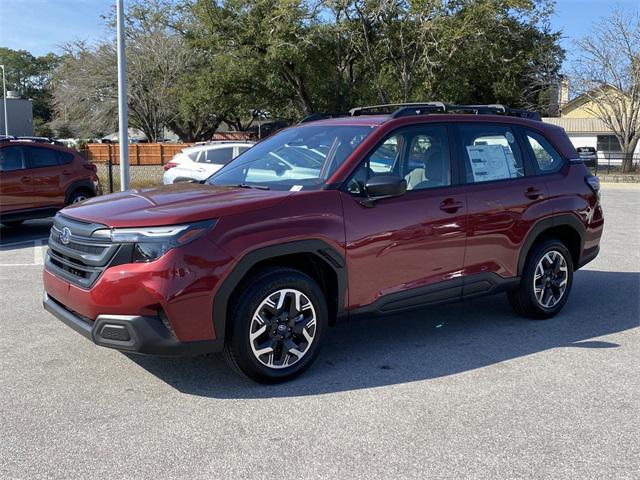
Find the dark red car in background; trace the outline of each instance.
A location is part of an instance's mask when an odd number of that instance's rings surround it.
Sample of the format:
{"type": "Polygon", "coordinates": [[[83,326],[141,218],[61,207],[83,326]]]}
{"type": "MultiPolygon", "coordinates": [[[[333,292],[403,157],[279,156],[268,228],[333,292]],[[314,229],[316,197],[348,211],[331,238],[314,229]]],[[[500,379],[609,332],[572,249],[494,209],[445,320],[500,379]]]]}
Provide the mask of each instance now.
{"type": "Polygon", "coordinates": [[[517,313],[536,319],[553,317],[566,304],[576,270],[597,256],[603,223],[598,180],[587,171],[563,129],[535,120],[536,114],[497,106],[457,106],[429,103],[353,109],[349,116],[313,121],[317,116],[277,134],[249,149],[201,184],[193,183],[116,193],[68,207],[55,217],[44,273],[45,309],[99,345],[124,351],[151,354],[191,354],[223,350],[232,367],[258,382],[278,382],[297,376],[314,360],[328,327],[345,318],[398,312],[418,307],[503,292],[517,313]]]}
{"type": "Polygon", "coordinates": [[[18,226],[25,220],[52,216],[59,210],[70,204],[76,203],[101,193],[95,165],[88,162],[74,150],[47,142],[41,141],[2,138],[0,142],[0,223],[9,226],[18,226]]]}

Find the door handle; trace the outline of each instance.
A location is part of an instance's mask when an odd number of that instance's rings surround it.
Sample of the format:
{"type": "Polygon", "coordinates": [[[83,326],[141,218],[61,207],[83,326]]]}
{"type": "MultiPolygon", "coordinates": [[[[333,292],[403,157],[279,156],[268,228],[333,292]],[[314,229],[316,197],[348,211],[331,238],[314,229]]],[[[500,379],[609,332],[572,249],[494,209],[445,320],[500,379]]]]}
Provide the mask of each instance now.
{"type": "Polygon", "coordinates": [[[24,176],[20,178],[22,183],[27,183],[31,182],[32,178],[33,177],[28,176],[24,176]]]}
{"type": "Polygon", "coordinates": [[[450,198],[449,198],[447,199],[446,199],[440,203],[440,209],[445,212],[448,213],[453,213],[458,212],[456,211],[464,206],[464,204],[462,203],[450,198]]]}
{"type": "Polygon", "coordinates": [[[530,199],[538,199],[542,197],[542,192],[538,189],[534,187],[530,187],[525,191],[525,196],[530,199]]]}
{"type": "Polygon", "coordinates": [[[65,175],[70,175],[71,173],[71,171],[65,169],[65,170],[62,171],[62,174],[65,175]]]}

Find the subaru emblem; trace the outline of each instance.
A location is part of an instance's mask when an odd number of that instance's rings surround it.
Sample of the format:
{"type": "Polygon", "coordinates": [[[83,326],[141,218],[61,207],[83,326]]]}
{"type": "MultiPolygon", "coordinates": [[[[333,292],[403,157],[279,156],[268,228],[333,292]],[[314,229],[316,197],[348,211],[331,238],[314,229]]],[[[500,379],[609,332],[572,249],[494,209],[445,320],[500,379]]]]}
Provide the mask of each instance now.
{"type": "Polygon", "coordinates": [[[69,243],[71,235],[69,228],[65,227],[62,228],[59,238],[61,243],[65,245],[69,243]]]}

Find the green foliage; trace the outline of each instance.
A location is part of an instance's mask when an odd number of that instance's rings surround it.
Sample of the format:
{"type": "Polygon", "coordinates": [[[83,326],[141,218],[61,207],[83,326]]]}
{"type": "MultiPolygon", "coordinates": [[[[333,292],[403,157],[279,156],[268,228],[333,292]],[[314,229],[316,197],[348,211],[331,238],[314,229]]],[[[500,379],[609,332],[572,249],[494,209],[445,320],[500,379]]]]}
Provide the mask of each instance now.
{"type": "MultiPolygon", "coordinates": [[[[269,112],[271,119],[293,121],[317,111],[344,111],[353,106],[379,103],[436,100],[458,103],[503,103],[546,111],[550,87],[556,83],[564,53],[558,44],[559,34],[550,30],[548,21],[553,9],[553,0],[180,0],[136,0],[128,2],[127,25],[130,124],[154,139],[166,125],[186,141],[207,139],[223,121],[230,128],[244,130],[254,125],[256,110],[269,112]]],[[[73,121],[99,131],[115,127],[115,50],[113,41],[91,47],[76,48],[58,70],[59,114],[63,105],[73,121]]]]}
{"type": "Polygon", "coordinates": [[[13,90],[18,91],[21,97],[31,99],[33,104],[34,125],[41,129],[43,124],[51,120],[52,116],[51,99],[51,74],[60,62],[60,57],[52,53],[37,58],[25,50],[13,50],[8,48],[0,47],[0,64],[5,65],[7,86],[7,90],[13,90]]]}

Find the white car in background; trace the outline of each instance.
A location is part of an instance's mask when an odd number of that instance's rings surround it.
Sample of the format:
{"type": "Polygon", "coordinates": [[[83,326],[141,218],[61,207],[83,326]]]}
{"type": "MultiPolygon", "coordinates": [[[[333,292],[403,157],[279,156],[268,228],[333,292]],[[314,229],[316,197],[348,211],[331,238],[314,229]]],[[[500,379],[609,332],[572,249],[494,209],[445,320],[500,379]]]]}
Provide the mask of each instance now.
{"type": "Polygon", "coordinates": [[[254,142],[238,141],[214,141],[185,148],[171,159],[171,161],[164,165],[163,184],[167,185],[180,182],[192,180],[201,181],[206,179],[234,158],[254,145],[254,142]]]}

